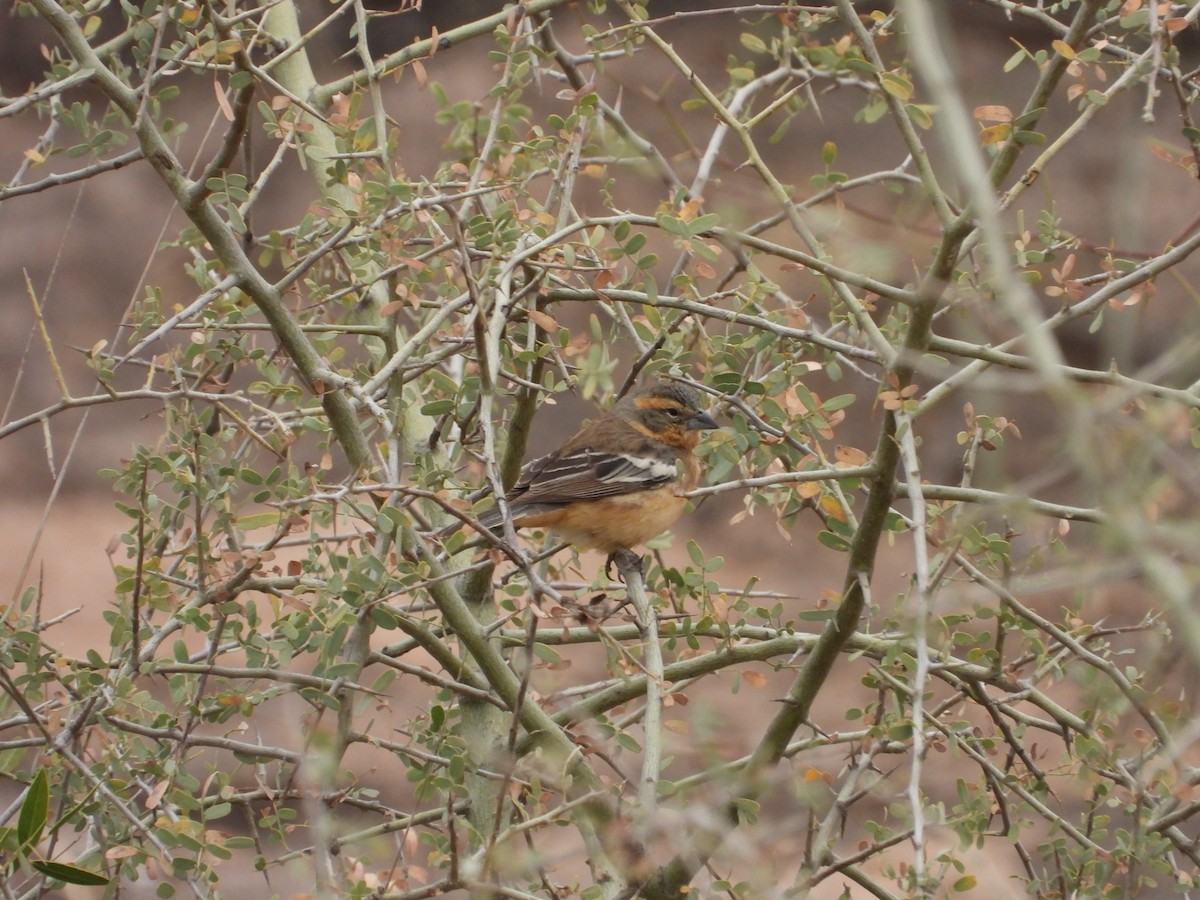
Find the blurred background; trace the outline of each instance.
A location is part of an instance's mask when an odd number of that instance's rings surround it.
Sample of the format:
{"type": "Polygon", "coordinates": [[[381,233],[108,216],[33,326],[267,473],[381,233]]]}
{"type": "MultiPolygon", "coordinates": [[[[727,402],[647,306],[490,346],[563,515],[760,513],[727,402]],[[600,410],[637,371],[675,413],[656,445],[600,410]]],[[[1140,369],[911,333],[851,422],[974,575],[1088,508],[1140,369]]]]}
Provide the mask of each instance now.
{"type": "MultiPolygon", "coordinates": [[[[167,245],[184,224],[169,195],[145,164],[136,163],[83,183],[0,201],[0,377],[6,422],[49,407],[59,398],[55,377],[37,331],[26,281],[38,297],[68,385],[79,396],[96,389],[82,354],[102,342],[122,348],[128,311],[152,284],[186,304],[196,291],[182,271],[183,251],[167,245]]],[[[30,583],[42,584],[49,616],[79,606],[83,610],[57,637],[69,653],[85,651],[114,596],[108,554],[130,521],[114,509],[114,492],[100,470],[119,466],[137,442],[156,442],[162,428],[156,403],[125,403],[66,413],[0,441],[0,528],[15,538],[0,560],[0,584],[8,601],[30,583]]],[[[1092,271],[1110,248],[1126,260],[1144,258],[1195,229],[1200,201],[1174,105],[1159,101],[1154,122],[1145,121],[1145,92],[1132,90],[1105,107],[1086,135],[1055,160],[1021,202],[1033,218],[1052,194],[1061,229],[1080,237],[1078,269],[1092,271]]],[[[816,517],[803,518],[785,534],[766,516],[727,527],[742,505],[734,494],[712,498],[680,522],[665,559],[685,559],[688,539],[726,558],[722,577],[734,585],[757,576],[763,588],[788,594],[795,610],[824,605],[840,590],[846,558],[816,543],[816,517]]],[[[951,399],[925,424],[927,477],[956,484],[962,449],[953,441],[967,398],[982,412],[1004,414],[1017,423],[1022,436],[985,461],[984,479],[1025,483],[1041,497],[1069,501],[1070,473],[1058,454],[1055,414],[1035,386],[1015,380],[951,399]],[[1002,408],[984,409],[990,395],[1002,408]]],[[[841,264],[898,284],[913,280],[937,240],[936,222],[883,190],[868,190],[812,210],[811,221],[841,264]]],[[[970,106],[1003,105],[1018,109],[1036,78],[1032,65],[1000,78],[1016,48],[1045,49],[1053,37],[1042,25],[979,2],[937,3],[946,54],[970,106]]],[[[1199,326],[1194,260],[1140,303],[1105,317],[1097,328],[1083,322],[1061,334],[1063,354],[1074,365],[1131,372],[1154,360],[1181,330],[1199,326]]],[[[795,127],[766,151],[779,178],[802,187],[824,171],[823,147],[836,143],[838,168],[853,175],[898,166],[906,154],[898,133],[855,120],[862,98],[846,90],[818,94],[821,128],[795,127]]],[[[704,131],[677,112],[689,89],[656,53],[611,65],[607,75],[620,83],[624,115],[670,159],[693,155],[704,131]]],[[[409,75],[388,87],[387,106],[403,132],[398,151],[409,179],[433,176],[445,128],[436,124],[430,92],[409,75]]],[[[377,19],[371,29],[372,50],[387,52],[500,8],[498,3],[426,1],[422,9],[377,19]]],[[[9,15],[0,29],[0,94],[15,98],[41,77],[50,36],[35,17],[9,15]]],[[[746,26],[724,17],[670,22],[661,29],[702,76],[717,83],[746,26]]],[[[429,80],[443,83],[450,96],[484,104],[495,77],[486,37],[425,59],[429,80]]],[[[250,226],[258,233],[296,221],[315,199],[310,176],[291,163],[288,179],[276,179],[250,226]]],[[[171,114],[190,124],[179,153],[183,160],[205,159],[222,124],[215,99],[188,92],[171,114]]],[[[0,120],[0,182],[25,165],[47,122],[16,115],[0,120]]],[[[1138,582],[1117,579],[1088,597],[1097,620],[1133,622],[1143,614],[1144,594],[1138,582]]],[[[354,66],[348,19],[326,30],[312,54],[322,81],[354,66]]],[[[556,421],[535,423],[534,453],[555,446],[592,408],[583,398],[562,397],[556,421]]],[[[838,390],[865,394],[844,438],[868,451],[878,420],[868,412],[876,387],[850,374],[838,390]]],[[[890,599],[909,582],[911,548],[885,548],[874,593],[890,599]]],[[[1008,333],[1000,320],[946,322],[939,330],[968,337],[1008,333]]],[[[542,93],[525,97],[539,115],[562,110],[557,82],[547,82],[542,93]]],[[[1073,118],[1074,107],[1058,96],[1041,129],[1054,136],[1073,118]]],[[[751,703],[765,721],[783,679],[773,676],[751,703]]],[[[754,193],[747,191],[743,206],[719,210],[737,224],[759,219],[754,193]]],[[[713,698],[714,715],[747,715],[744,698],[713,698]]],[[[805,272],[769,272],[798,297],[807,291],[805,272]]],[[[745,752],[754,730],[719,735],[731,756],[745,752]]],[[[832,714],[846,699],[841,689],[824,693],[819,715],[832,714]]],[[[655,15],[719,4],[656,2],[655,15]]],[[[315,0],[301,0],[306,26],[328,10],[315,0]]],[[[1194,34],[1180,35],[1187,69],[1197,61],[1194,34]]],[[[1034,599],[1054,609],[1068,587],[1034,599]]],[[[38,170],[37,178],[70,164],[57,157],[38,170]]],[[[584,15],[575,7],[555,12],[556,23],[584,15]]],[[[740,159],[722,160],[731,182],[740,159]]],[[[1089,541],[1088,526],[1078,526],[1072,540],[1089,541]]],[[[1018,210],[1007,223],[1017,236],[1022,226],[1018,210]]],[[[647,184],[618,185],[633,198],[647,184]]],[[[617,349],[622,376],[633,358],[617,349]]],[[[563,313],[583,322],[585,310],[563,313]]]]}

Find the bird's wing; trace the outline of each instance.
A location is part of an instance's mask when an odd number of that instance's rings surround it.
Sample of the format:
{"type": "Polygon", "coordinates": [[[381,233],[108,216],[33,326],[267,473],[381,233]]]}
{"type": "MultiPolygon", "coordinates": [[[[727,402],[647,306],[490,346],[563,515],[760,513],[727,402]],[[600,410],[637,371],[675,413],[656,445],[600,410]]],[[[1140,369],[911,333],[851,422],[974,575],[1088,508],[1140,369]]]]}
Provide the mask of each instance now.
{"type": "Polygon", "coordinates": [[[678,477],[673,455],[668,453],[652,455],[632,455],[587,448],[579,448],[569,452],[557,452],[533,461],[526,466],[510,494],[509,501],[517,505],[557,505],[583,500],[591,500],[654,489],[670,483],[678,477]]]}

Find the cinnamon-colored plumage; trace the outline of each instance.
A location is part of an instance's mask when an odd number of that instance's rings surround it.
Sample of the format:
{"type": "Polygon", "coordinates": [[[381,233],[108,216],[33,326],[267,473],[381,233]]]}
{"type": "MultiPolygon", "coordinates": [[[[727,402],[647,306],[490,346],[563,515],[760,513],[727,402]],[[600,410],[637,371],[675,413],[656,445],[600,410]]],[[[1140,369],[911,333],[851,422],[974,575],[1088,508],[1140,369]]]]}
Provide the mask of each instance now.
{"type": "MultiPolygon", "coordinates": [[[[598,549],[611,555],[646,542],[669,528],[687,505],[683,494],[698,485],[701,467],[693,452],[699,441],[699,431],[718,425],[700,406],[699,393],[683,384],[661,381],[633,393],[596,419],[588,421],[561,449],[528,463],[506,498],[514,526],[549,529],[582,549],[598,549]]],[[[480,523],[493,530],[503,521],[498,507],[483,514],[480,523]]]]}

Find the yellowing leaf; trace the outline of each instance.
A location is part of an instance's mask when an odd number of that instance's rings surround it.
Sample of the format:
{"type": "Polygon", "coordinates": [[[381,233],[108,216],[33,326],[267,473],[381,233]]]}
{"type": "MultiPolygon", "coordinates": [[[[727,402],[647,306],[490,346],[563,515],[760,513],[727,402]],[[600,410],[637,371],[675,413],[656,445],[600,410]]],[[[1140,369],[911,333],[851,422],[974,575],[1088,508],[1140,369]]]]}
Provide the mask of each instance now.
{"type": "Polygon", "coordinates": [[[1002,123],[983,129],[980,133],[980,142],[985,145],[1002,143],[1012,134],[1012,125],[1008,123],[1002,123]]]}
{"type": "Polygon", "coordinates": [[[1054,40],[1051,45],[1054,50],[1065,59],[1072,60],[1076,59],[1076,51],[1068,44],[1061,40],[1054,40]]]}
{"type": "Polygon", "coordinates": [[[703,201],[699,198],[693,198],[685,203],[680,209],[676,217],[685,222],[690,222],[697,218],[703,201]]]}
{"type": "Polygon", "coordinates": [[[833,495],[824,495],[819,502],[820,508],[829,516],[839,522],[847,522],[847,516],[839,501],[833,495]]]}

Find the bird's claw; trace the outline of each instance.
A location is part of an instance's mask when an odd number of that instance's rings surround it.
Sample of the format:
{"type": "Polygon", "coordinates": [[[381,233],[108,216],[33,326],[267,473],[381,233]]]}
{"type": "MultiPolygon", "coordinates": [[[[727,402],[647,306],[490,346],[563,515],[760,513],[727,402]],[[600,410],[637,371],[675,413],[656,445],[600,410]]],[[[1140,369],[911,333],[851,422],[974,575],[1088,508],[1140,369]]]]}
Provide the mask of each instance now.
{"type": "Polygon", "coordinates": [[[625,583],[623,572],[626,568],[635,569],[641,576],[645,577],[646,567],[646,559],[628,548],[619,548],[608,555],[605,565],[605,574],[610,580],[614,578],[612,568],[615,562],[617,566],[617,578],[621,583],[625,583]]]}

